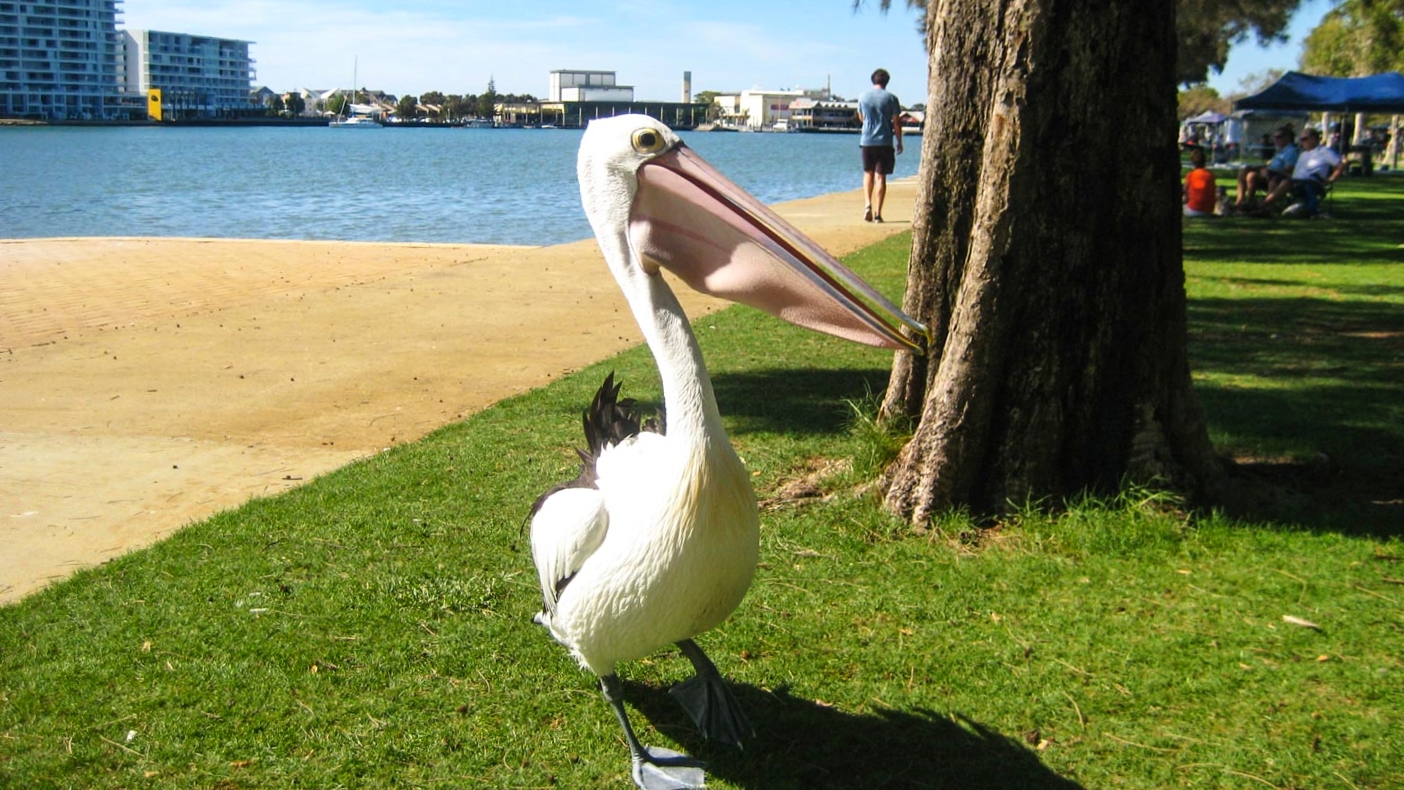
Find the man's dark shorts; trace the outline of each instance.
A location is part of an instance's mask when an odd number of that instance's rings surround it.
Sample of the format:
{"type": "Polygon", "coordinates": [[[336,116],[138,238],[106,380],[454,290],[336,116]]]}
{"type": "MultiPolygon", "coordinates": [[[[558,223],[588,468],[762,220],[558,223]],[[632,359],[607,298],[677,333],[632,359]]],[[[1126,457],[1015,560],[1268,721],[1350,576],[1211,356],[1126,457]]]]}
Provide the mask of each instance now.
{"type": "Polygon", "coordinates": [[[860,146],[864,172],[874,172],[889,176],[895,169],[895,148],[891,146],[860,146]]]}

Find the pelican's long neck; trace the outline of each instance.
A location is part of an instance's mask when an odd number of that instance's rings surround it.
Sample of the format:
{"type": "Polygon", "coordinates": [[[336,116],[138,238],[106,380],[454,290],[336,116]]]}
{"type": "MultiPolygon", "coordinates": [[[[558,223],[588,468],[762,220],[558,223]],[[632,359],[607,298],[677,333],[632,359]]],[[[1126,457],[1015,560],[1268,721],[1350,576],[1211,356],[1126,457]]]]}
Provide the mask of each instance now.
{"type": "Polygon", "coordinates": [[[710,380],[695,336],[676,296],[661,275],[649,275],[636,263],[629,262],[632,252],[625,232],[621,230],[607,241],[602,236],[601,246],[658,366],[663,388],[668,437],[701,444],[716,439],[726,444],[726,437],[710,380]]]}

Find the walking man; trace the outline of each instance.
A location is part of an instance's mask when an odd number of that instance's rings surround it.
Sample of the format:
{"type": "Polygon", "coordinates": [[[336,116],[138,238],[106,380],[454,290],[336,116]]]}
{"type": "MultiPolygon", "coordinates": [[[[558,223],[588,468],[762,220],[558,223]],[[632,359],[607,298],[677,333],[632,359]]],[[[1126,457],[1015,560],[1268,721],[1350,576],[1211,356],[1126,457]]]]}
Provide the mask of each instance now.
{"type": "Polygon", "coordinates": [[[863,126],[860,144],[863,167],[863,187],[865,202],[864,221],[883,222],[882,212],[886,191],[886,180],[895,168],[895,156],[903,152],[900,102],[895,95],[885,90],[891,77],[885,69],[879,68],[871,76],[873,87],[859,96],[859,116],[863,126]]]}

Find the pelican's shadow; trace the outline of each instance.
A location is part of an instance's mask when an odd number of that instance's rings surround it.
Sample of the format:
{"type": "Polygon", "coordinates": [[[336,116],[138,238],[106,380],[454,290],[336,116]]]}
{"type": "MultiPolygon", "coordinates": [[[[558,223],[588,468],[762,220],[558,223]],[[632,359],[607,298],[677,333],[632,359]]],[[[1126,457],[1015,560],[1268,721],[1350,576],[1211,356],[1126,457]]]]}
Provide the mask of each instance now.
{"type": "Polygon", "coordinates": [[[741,787],[768,790],[811,788],[866,790],[870,788],[967,788],[985,790],[1077,790],[1082,785],[1060,776],[1041,763],[1035,752],[1013,739],[958,714],[948,716],[929,710],[885,710],[860,716],[793,695],[786,686],[769,692],[751,685],[730,683],[732,690],[756,728],[758,737],[742,753],[731,747],[703,742],[686,716],[666,693],[645,684],[625,681],[625,696],[659,730],[680,740],[687,752],[707,762],[707,773],[741,787]]]}

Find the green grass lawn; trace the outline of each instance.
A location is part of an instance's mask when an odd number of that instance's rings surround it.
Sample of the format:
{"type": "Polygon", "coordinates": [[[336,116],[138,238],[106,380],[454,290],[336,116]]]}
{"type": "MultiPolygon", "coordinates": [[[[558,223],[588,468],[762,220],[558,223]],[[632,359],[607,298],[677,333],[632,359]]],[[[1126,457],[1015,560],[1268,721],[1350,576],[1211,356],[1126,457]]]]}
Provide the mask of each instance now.
{"type": "Polygon", "coordinates": [[[1297,490],[1285,492],[1270,515],[1332,529],[1398,534],[1404,527],[1404,352],[1404,233],[1400,233],[1404,178],[1395,175],[1339,181],[1331,207],[1335,219],[1300,221],[1243,218],[1185,221],[1185,248],[1192,354],[1199,394],[1209,412],[1215,446],[1261,476],[1297,490]]]}
{"type": "MultiPolygon", "coordinates": [[[[709,761],[709,785],[720,788],[1404,788],[1404,556],[1400,466],[1404,453],[1404,239],[1397,232],[1404,181],[1384,177],[1341,184],[1328,222],[1219,220],[1186,226],[1192,357],[1217,446],[1244,462],[1241,481],[1258,493],[1244,512],[1188,515],[1165,497],[1131,490],[1112,502],[1084,502],[1060,517],[1024,512],[984,530],[955,514],[915,531],[882,515],[865,487],[895,443],[865,417],[885,383],[889,355],[807,333],[742,308],[703,318],[696,324],[730,431],[765,503],[758,580],[733,619],[700,641],[733,682],[760,735],[744,754],[702,743],[664,690],[691,669],[670,652],[620,668],[644,742],[684,749],[709,761]]],[[[593,682],[529,618],[540,603],[523,528],[528,505],[548,484],[574,476],[579,412],[608,370],[617,370],[628,394],[656,403],[660,387],[642,348],[273,499],[252,502],[0,610],[0,788],[629,787],[627,750],[593,682]]],[[[905,236],[850,257],[853,267],[889,291],[900,290],[905,236]]]]}

